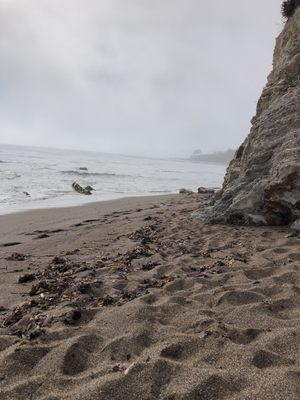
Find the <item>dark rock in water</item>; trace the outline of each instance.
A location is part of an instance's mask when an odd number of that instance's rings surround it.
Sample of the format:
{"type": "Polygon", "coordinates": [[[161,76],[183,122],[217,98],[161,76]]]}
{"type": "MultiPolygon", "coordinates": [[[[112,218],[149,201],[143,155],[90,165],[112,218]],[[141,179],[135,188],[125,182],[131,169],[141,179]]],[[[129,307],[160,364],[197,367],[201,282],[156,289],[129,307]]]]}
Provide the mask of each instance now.
{"type": "Polygon", "coordinates": [[[28,197],[31,195],[26,191],[25,191],[22,193],[28,197]]]}
{"type": "Polygon", "coordinates": [[[95,189],[89,185],[85,187],[85,190],[88,191],[94,191],[95,189]]]}
{"type": "Polygon", "coordinates": [[[18,283],[25,283],[34,281],[36,278],[35,274],[24,274],[19,277],[18,283]]]}
{"type": "Polygon", "coordinates": [[[86,167],[79,167],[79,170],[86,171],[88,171],[88,168],[86,167]]]}
{"type": "Polygon", "coordinates": [[[225,223],[241,225],[288,225],[300,218],[300,74],[300,7],[298,7],[286,23],[284,28],[277,40],[274,56],[273,71],[269,76],[267,84],[257,105],[257,115],[253,118],[251,132],[236,153],[227,170],[222,190],[212,207],[197,214],[204,221],[215,223],[225,223]]]}
{"type": "Polygon", "coordinates": [[[91,191],[84,188],[76,182],[73,182],[72,186],[75,191],[81,194],[87,195],[91,195],[91,191]]]}

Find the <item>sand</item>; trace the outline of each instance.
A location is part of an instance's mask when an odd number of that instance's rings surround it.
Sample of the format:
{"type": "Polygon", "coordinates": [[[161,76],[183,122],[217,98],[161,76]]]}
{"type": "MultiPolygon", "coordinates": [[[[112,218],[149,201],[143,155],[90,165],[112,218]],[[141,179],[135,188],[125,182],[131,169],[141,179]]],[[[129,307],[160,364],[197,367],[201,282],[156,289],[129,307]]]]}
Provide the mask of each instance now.
{"type": "Polygon", "coordinates": [[[209,203],[209,195],[175,195],[168,196],[125,199],[66,209],[44,210],[0,216],[0,399],[83,400],[217,400],[222,399],[281,400],[300,399],[300,237],[285,228],[260,227],[209,226],[191,218],[191,213],[209,203]]]}

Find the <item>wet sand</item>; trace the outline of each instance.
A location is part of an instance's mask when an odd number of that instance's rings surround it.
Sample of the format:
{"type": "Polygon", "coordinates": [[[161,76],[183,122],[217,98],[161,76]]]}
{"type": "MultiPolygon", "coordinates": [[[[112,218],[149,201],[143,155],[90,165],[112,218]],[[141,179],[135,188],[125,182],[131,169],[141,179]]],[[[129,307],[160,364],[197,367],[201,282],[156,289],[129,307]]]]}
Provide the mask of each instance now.
{"type": "Polygon", "coordinates": [[[191,218],[191,213],[211,202],[208,195],[174,195],[117,200],[64,209],[40,210],[31,212],[0,216],[0,399],[83,400],[141,400],[298,399],[300,395],[300,238],[290,232],[288,228],[209,226],[191,218]]]}

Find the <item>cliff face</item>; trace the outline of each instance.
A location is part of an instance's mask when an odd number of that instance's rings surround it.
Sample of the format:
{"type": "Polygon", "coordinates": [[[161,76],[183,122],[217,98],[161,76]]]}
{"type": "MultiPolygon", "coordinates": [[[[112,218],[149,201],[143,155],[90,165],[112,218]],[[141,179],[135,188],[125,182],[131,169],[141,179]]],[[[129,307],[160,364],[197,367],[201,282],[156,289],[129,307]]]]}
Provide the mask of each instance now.
{"type": "Polygon", "coordinates": [[[256,115],[253,119],[251,132],[237,152],[226,173],[221,195],[212,208],[203,216],[211,222],[221,222],[237,224],[266,224],[275,225],[288,224],[300,217],[300,8],[298,7],[293,15],[287,22],[276,43],[273,64],[273,70],[269,76],[267,84],[258,102],[256,115]]]}

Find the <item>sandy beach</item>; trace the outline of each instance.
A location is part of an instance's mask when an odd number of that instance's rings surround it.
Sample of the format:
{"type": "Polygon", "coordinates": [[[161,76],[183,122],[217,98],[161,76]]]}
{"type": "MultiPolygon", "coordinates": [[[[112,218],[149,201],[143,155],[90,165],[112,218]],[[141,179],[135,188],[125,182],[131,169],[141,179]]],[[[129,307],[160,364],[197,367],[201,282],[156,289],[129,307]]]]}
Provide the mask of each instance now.
{"type": "Polygon", "coordinates": [[[222,399],[245,400],[295,400],[300,398],[300,237],[285,227],[242,227],[204,224],[190,217],[192,213],[211,202],[210,195],[195,194],[132,198],[98,203],[72,208],[43,210],[0,216],[0,400],[218,400],[222,399]]]}

